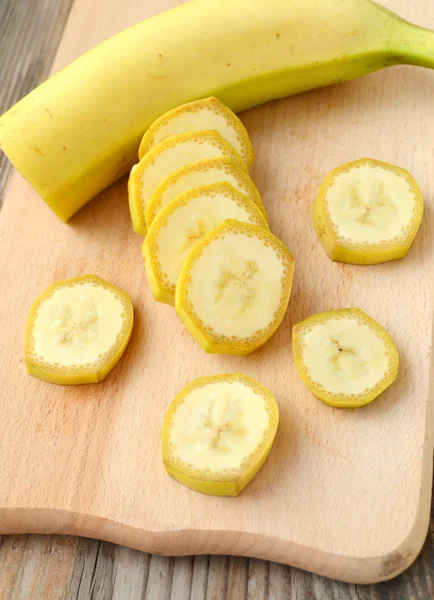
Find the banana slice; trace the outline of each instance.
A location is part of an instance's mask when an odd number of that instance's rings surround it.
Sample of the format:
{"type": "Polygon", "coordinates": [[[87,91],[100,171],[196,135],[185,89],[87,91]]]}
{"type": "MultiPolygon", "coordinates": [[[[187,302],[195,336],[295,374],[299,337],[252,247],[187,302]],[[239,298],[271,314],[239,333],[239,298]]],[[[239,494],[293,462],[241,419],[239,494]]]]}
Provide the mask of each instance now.
{"type": "Polygon", "coordinates": [[[133,306],[128,295],[113,285],[93,275],[85,275],[80,277],[55,283],[46,289],[32,305],[27,322],[25,338],[25,362],[28,373],[46,381],[66,385],[90,383],[97,383],[104,379],[121,357],[129,341],[133,325],[133,306]]]}
{"type": "Polygon", "coordinates": [[[293,329],[293,348],[295,365],[304,383],[315,396],[330,406],[345,408],[357,408],[371,402],[395,380],[398,374],[399,358],[395,344],[387,332],[374,320],[357,307],[350,309],[334,310],[314,315],[295,325],[293,329]]]}
{"type": "Polygon", "coordinates": [[[178,277],[188,253],[201,237],[229,218],[254,224],[267,229],[268,225],[262,213],[252,201],[226,182],[222,182],[194,188],[175,198],[162,210],[153,222],[143,243],[143,252],[146,270],[153,297],[160,302],[175,306],[175,293],[178,277]]]}
{"type": "Polygon", "coordinates": [[[175,302],[178,315],[192,335],[206,352],[239,355],[249,354],[264,344],[275,332],[283,319],[290,297],[295,259],[281,241],[264,228],[230,219],[224,222],[202,238],[193,248],[187,257],[178,279],[175,302]]]}
{"type": "Polygon", "coordinates": [[[267,459],[276,434],[279,418],[278,406],[271,391],[247,375],[237,373],[233,374],[202,377],[188,384],[174,399],[165,416],[162,432],[162,445],[164,466],[169,475],[188,487],[203,493],[222,496],[237,496],[254,477],[267,459]]]}
{"type": "Polygon", "coordinates": [[[172,173],[159,184],[147,204],[145,214],[146,223],[148,230],[157,213],[179,194],[198,186],[226,181],[253,201],[267,218],[267,215],[258,190],[249,176],[228,158],[222,156],[214,159],[205,159],[188,164],[172,173]]]}
{"type": "Polygon", "coordinates": [[[146,206],[156,188],[160,182],[173,172],[189,163],[206,158],[216,158],[223,155],[229,158],[246,172],[246,168],[241,158],[234,148],[215,131],[202,131],[176,135],[160,143],[149,151],[142,159],[139,164],[134,166],[131,172],[128,184],[129,204],[134,231],[142,235],[146,235],[146,223],[145,214],[146,206]]]}
{"type": "Polygon", "coordinates": [[[248,168],[254,161],[254,152],[247,131],[238,117],[215,97],[211,97],[183,104],[167,112],[158,118],[149,128],[144,135],[140,144],[139,155],[139,160],[154,146],[172,136],[177,134],[196,131],[215,130],[237,150],[248,168]]]}
{"type": "Polygon", "coordinates": [[[328,175],[322,184],[314,205],[313,214],[314,226],[320,242],[327,254],[332,260],[355,264],[376,264],[401,258],[406,255],[417,233],[423,214],[423,200],[420,188],[412,176],[404,169],[374,159],[361,159],[337,168],[328,175]]]}

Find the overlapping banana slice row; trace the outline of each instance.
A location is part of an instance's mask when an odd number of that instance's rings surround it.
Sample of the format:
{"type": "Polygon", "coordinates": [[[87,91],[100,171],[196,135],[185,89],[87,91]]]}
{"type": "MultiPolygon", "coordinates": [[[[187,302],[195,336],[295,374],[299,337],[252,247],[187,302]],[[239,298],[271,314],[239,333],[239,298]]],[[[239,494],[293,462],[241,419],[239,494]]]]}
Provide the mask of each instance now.
{"type": "Polygon", "coordinates": [[[129,181],[129,201],[133,227],[136,232],[145,236],[143,252],[146,271],[153,296],[158,301],[175,306],[179,317],[206,352],[230,354],[248,354],[265,343],[277,329],[284,315],[290,296],[294,265],[294,258],[284,245],[270,232],[262,200],[247,171],[254,157],[249,137],[239,118],[215,98],[208,98],[181,106],[161,116],[146,132],[139,150],[140,162],[133,167],[129,181]]]}

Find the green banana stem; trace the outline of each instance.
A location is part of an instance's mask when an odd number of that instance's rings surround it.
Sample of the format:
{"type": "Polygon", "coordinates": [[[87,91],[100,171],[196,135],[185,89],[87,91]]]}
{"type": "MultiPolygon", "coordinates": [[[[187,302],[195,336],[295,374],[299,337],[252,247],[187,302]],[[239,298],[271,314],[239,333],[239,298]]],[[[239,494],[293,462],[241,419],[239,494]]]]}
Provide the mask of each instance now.
{"type": "Polygon", "coordinates": [[[396,62],[433,69],[434,69],[434,31],[413,25],[413,24],[403,21],[398,28],[396,41],[399,43],[400,53],[400,60],[396,62]]]}

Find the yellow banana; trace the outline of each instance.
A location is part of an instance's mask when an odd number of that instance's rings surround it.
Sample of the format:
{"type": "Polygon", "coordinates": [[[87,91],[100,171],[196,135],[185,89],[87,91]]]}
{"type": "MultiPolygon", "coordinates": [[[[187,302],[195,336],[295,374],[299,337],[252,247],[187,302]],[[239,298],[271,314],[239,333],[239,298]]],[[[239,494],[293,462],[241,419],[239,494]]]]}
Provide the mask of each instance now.
{"type": "Polygon", "coordinates": [[[265,9],[263,0],[220,0],[216,2],[197,0],[179,6],[136,25],[115,36],[81,57],[23,99],[0,118],[0,145],[11,161],[61,219],[67,220],[91,198],[127,172],[135,162],[141,137],[150,124],[165,111],[189,101],[213,95],[237,112],[272,99],[337,82],[345,81],[393,64],[406,63],[434,68],[434,32],[414,26],[369,0],[268,0],[265,9]]]}

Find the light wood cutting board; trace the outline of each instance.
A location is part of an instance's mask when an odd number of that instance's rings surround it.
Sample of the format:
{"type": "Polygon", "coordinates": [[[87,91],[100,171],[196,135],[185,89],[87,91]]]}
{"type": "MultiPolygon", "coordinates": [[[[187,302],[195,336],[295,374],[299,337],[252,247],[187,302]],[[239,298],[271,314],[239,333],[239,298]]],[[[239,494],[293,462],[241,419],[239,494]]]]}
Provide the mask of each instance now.
{"type": "MultiPolygon", "coordinates": [[[[415,68],[396,67],[354,82],[271,103],[242,114],[258,157],[252,175],[263,196],[272,228],[297,257],[296,276],[289,310],[277,334],[264,348],[247,358],[206,356],[178,321],[172,309],[154,302],[147,286],[141,256],[141,239],[132,232],[128,211],[126,181],[122,181],[90,203],[69,225],[61,224],[19,175],[14,178],[0,218],[0,383],[0,533],[65,533],[95,537],[162,554],[228,553],[258,557],[283,562],[346,581],[366,583],[391,578],[405,569],[418,554],[427,531],[431,490],[433,433],[432,427],[434,263],[433,215],[434,207],[434,73],[415,68]],[[281,424],[269,461],[239,498],[209,498],[185,488],[165,475],[160,456],[160,431],[164,413],[173,396],[190,380],[200,375],[236,371],[248,372],[274,391],[281,410],[281,424]],[[22,341],[25,319],[32,300],[52,281],[92,272],[129,291],[135,305],[136,321],[132,340],[121,362],[101,385],[67,388],[47,384],[24,374],[22,341]],[[322,179],[332,167],[363,156],[370,156],[408,168],[420,182],[426,201],[426,214],[413,248],[404,261],[364,268],[328,261],[316,239],[311,222],[312,201],[322,179]],[[292,324],[317,311],[358,305],[385,326],[397,343],[403,364],[398,381],[372,405],[356,411],[330,409],[315,399],[302,384],[294,368],[290,341],[292,324]]],[[[76,0],[53,68],[57,70],[84,51],[132,23],[177,4],[176,0],[76,0]]],[[[434,27],[434,7],[430,0],[421,0],[413,6],[403,0],[389,0],[387,5],[413,21],[434,27]]]]}

